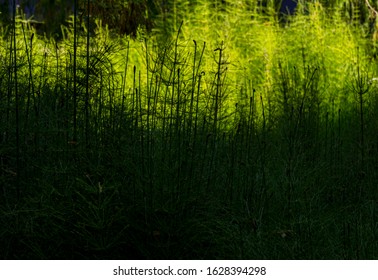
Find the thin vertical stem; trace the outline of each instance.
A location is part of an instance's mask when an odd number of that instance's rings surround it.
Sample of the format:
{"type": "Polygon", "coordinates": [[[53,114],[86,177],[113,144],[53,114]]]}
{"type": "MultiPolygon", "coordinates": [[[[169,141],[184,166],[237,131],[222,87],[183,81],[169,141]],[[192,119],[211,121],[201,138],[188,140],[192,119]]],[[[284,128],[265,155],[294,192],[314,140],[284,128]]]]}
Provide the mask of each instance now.
{"type": "Polygon", "coordinates": [[[90,0],[87,0],[87,23],[86,21],[87,27],[87,40],[86,45],[87,43],[86,50],[86,85],[85,106],[85,138],[86,148],[87,146],[88,148],[90,135],[89,134],[89,105],[90,107],[89,100],[89,76],[90,56],[90,49],[89,51],[90,43],[90,20],[89,22],[90,14],[90,0]]]}
{"type": "Polygon", "coordinates": [[[77,35],[78,37],[77,30],[77,20],[78,12],[77,14],[78,6],[78,0],[74,0],[74,41],[73,52],[74,50],[73,59],[73,143],[77,142],[77,35]]]}
{"type": "Polygon", "coordinates": [[[16,29],[16,0],[13,0],[13,55],[14,77],[14,86],[15,96],[16,130],[16,165],[17,175],[16,179],[17,189],[17,200],[21,199],[20,198],[20,139],[19,116],[19,105],[20,99],[19,101],[18,87],[17,56],[17,52],[16,29]]]}
{"type": "Polygon", "coordinates": [[[223,46],[220,46],[222,47],[216,49],[215,51],[219,51],[219,59],[217,63],[218,65],[217,73],[216,92],[215,100],[214,117],[214,121],[213,126],[214,124],[213,131],[216,136],[217,129],[218,113],[219,102],[221,82],[221,72],[222,56],[223,46]]]}

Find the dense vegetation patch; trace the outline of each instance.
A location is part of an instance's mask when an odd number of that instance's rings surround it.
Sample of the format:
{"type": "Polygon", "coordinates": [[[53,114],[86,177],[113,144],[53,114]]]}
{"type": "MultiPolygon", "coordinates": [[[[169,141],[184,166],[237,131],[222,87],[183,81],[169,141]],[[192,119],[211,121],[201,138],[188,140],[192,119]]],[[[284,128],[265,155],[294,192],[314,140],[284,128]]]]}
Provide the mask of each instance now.
{"type": "Polygon", "coordinates": [[[343,8],[331,10],[319,2],[298,5],[295,16],[280,18],[274,5],[262,8],[258,1],[235,1],[224,4],[208,1],[187,5],[183,2],[170,19],[157,19],[150,31],[140,28],[130,36],[117,34],[99,19],[80,22],[75,16],[63,26],[60,41],[38,34],[30,21],[19,15],[0,37],[0,130],[1,134],[0,159],[0,237],[1,257],[9,259],[287,259],[371,259],[376,258],[378,133],[377,66],[372,33],[365,25],[345,22],[343,8]]]}

